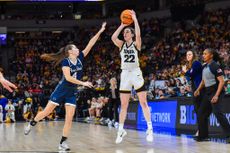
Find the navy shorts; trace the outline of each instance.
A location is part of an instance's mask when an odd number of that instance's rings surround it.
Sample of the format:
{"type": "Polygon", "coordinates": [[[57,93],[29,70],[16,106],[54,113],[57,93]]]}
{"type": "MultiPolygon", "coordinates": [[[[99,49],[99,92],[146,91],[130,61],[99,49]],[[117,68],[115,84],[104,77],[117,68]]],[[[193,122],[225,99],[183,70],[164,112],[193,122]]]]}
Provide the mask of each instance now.
{"type": "Polygon", "coordinates": [[[50,98],[51,103],[52,103],[59,106],[63,101],[65,104],[66,105],[76,106],[76,99],[77,93],[77,89],[73,87],[70,87],[60,84],[59,83],[51,95],[50,98]]]}

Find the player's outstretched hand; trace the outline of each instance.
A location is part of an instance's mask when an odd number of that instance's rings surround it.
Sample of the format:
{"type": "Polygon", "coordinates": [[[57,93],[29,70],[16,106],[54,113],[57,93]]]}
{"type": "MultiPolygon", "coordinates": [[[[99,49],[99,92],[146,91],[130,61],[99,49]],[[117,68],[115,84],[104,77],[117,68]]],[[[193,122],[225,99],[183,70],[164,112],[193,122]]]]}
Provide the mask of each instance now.
{"type": "Polygon", "coordinates": [[[81,85],[91,88],[93,87],[93,84],[92,83],[87,81],[88,82],[85,82],[81,85]]]}
{"type": "Polygon", "coordinates": [[[100,30],[101,33],[105,30],[106,26],[107,23],[105,22],[103,22],[100,30]]]}
{"type": "Polygon", "coordinates": [[[0,82],[4,88],[8,90],[9,92],[13,92],[14,89],[17,89],[16,85],[15,85],[9,81],[5,79],[1,73],[0,74],[0,82]]]}
{"type": "Polygon", "coordinates": [[[131,14],[132,18],[134,21],[137,20],[136,14],[134,10],[131,10],[131,14]]]}

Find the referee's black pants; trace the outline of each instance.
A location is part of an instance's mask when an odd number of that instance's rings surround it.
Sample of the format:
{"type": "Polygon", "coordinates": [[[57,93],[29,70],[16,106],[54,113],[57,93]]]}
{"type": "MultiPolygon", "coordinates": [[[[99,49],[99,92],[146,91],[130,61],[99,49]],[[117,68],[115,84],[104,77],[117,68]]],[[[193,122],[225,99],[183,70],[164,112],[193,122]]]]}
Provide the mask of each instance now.
{"type": "Polygon", "coordinates": [[[113,120],[114,118],[115,122],[117,122],[119,121],[119,114],[118,110],[120,103],[119,98],[113,99],[112,97],[109,103],[109,116],[110,120],[113,120]]]}
{"type": "MultiPolygon", "coordinates": [[[[200,93],[200,95],[196,97],[194,96],[192,97],[193,101],[194,109],[196,113],[197,115],[198,113],[198,111],[200,107],[202,100],[202,98],[204,95],[203,89],[200,93]]],[[[197,122],[198,120],[198,114],[197,116],[197,122]]],[[[194,92],[193,93],[194,95],[194,92]]]]}
{"type": "Polygon", "coordinates": [[[198,111],[198,124],[199,136],[200,138],[204,138],[208,137],[208,119],[213,110],[213,112],[221,126],[226,136],[230,136],[230,125],[226,117],[223,113],[222,108],[222,100],[224,96],[224,93],[220,94],[219,99],[218,97],[218,102],[213,104],[212,102],[211,104],[211,100],[215,94],[217,90],[217,88],[216,86],[213,86],[205,88],[204,92],[204,96],[202,96],[202,101],[200,107],[198,111]]]}

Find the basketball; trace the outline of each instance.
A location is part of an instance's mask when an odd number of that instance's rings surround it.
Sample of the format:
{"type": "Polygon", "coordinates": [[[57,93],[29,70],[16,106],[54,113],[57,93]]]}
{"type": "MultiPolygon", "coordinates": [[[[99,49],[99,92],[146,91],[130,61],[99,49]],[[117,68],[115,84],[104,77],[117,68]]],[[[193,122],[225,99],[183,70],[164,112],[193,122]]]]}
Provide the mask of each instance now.
{"type": "Polygon", "coordinates": [[[122,12],[120,16],[121,21],[124,25],[125,24],[129,25],[133,23],[132,16],[131,17],[131,12],[130,11],[132,10],[127,9],[123,11],[122,12]]]}

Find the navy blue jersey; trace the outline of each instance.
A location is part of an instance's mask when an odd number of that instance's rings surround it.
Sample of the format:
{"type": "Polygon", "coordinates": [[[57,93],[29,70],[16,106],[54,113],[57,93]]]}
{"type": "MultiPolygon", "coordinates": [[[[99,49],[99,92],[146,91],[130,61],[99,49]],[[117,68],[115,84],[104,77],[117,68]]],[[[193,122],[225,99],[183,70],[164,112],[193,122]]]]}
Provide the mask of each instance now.
{"type": "MultiPolygon", "coordinates": [[[[78,57],[76,63],[72,63],[70,59],[68,58],[63,59],[61,63],[61,64],[62,67],[67,66],[65,67],[70,67],[70,75],[75,78],[79,80],[81,80],[83,71],[83,67],[84,55],[82,52],[80,52],[78,57]]],[[[59,83],[60,84],[66,85],[70,87],[76,87],[76,84],[74,84],[70,82],[68,82],[65,78],[63,74],[62,78],[59,83]]]]}
{"type": "Polygon", "coordinates": [[[192,87],[194,91],[198,88],[202,79],[202,65],[199,61],[195,61],[192,63],[192,67],[188,70],[187,71],[185,74],[185,76],[187,76],[192,82],[192,87]]]}

